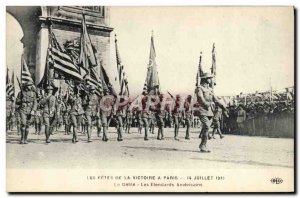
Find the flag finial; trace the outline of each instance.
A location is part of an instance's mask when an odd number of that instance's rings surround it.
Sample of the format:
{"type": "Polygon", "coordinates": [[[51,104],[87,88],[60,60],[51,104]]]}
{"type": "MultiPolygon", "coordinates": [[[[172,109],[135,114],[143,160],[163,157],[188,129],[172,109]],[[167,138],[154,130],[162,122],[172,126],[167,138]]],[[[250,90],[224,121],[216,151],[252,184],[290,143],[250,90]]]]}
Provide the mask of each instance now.
{"type": "Polygon", "coordinates": [[[115,33],[115,42],[117,42],[117,35],[115,33]]]}
{"type": "Polygon", "coordinates": [[[151,30],[151,36],[153,37],[154,32],[155,31],[151,30]]]}

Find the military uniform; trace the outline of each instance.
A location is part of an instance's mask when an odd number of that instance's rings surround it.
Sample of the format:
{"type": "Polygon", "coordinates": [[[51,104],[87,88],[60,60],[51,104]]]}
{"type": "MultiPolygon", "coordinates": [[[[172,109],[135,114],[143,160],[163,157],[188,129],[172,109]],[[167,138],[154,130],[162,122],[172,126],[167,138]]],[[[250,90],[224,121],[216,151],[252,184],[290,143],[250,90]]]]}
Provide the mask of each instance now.
{"type": "Polygon", "coordinates": [[[53,88],[52,86],[48,87],[47,88],[48,94],[43,98],[40,101],[40,105],[42,105],[43,106],[42,113],[45,129],[46,143],[50,143],[50,136],[53,129],[53,122],[55,125],[56,121],[55,123],[56,102],[56,97],[52,94],[53,88]]]}
{"type": "Polygon", "coordinates": [[[180,100],[179,102],[180,97],[181,96],[177,95],[175,103],[175,107],[173,112],[174,128],[174,138],[175,140],[179,140],[178,137],[179,130],[180,126],[181,121],[182,123],[183,116],[183,112],[179,109],[180,107],[179,108],[180,104],[180,100]]]}
{"type": "Polygon", "coordinates": [[[78,142],[77,136],[78,134],[78,124],[81,122],[81,118],[84,113],[84,111],[82,105],[82,100],[78,94],[76,95],[70,95],[69,100],[69,101],[71,105],[70,115],[71,121],[73,125],[73,135],[72,142],[74,143],[78,142]]]}
{"type": "Polygon", "coordinates": [[[126,114],[126,120],[127,118],[126,123],[126,130],[128,134],[130,133],[130,129],[132,124],[133,118],[133,114],[128,108],[126,114]]]}
{"type": "Polygon", "coordinates": [[[42,123],[43,118],[42,120],[42,117],[41,110],[39,106],[39,104],[35,113],[35,134],[36,134],[40,135],[42,123]]]}
{"type": "Polygon", "coordinates": [[[213,125],[212,138],[216,139],[215,138],[214,135],[216,131],[219,134],[221,139],[224,138],[224,137],[221,131],[220,126],[220,122],[222,118],[222,109],[221,109],[217,107],[216,107],[213,118],[212,125],[213,125]]]}
{"type": "Polygon", "coordinates": [[[36,110],[37,104],[36,97],[36,93],[32,90],[31,86],[27,86],[23,85],[22,88],[22,92],[19,93],[17,97],[16,102],[19,106],[20,104],[20,109],[21,129],[21,139],[20,143],[22,144],[26,144],[28,143],[27,140],[29,131],[28,126],[29,128],[29,123],[36,110]]]}
{"type": "Polygon", "coordinates": [[[11,129],[12,119],[14,114],[15,108],[14,102],[12,97],[10,97],[6,96],[6,131],[10,130],[11,129]]]}
{"type": "Polygon", "coordinates": [[[123,108],[119,107],[119,108],[116,113],[115,118],[115,119],[117,126],[117,132],[118,134],[117,141],[123,141],[122,135],[123,131],[123,117],[126,117],[123,115],[126,115],[126,113],[123,108]]]}
{"type": "Polygon", "coordinates": [[[206,143],[207,145],[209,126],[210,128],[210,120],[213,116],[213,106],[214,102],[222,108],[226,110],[224,106],[220,103],[218,101],[214,94],[212,89],[209,86],[209,81],[206,79],[209,79],[213,77],[209,74],[203,74],[205,75],[201,77],[201,80],[207,80],[207,82],[202,82],[199,88],[198,86],[196,90],[197,101],[199,105],[198,110],[199,117],[202,124],[202,131],[201,142],[199,146],[201,152],[210,152],[207,148],[206,143]]]}
{"type": "Polygon", "coordinates": [[[96,120],[97,124],[97,131],[99,135],[100,133],[101,128],[100,113],[100,105],[99,107],[100,100],[99,96],[93,91],[95,89],[90,88],[90,92],[85,103],[85,116],[87,124],[87,128],[88,142],[91,142],[92,126],[92,121],[95,120],[96,120]]]}
{"type": "Polygon", "coordinates": [[[193,112],[191,111],[186,111],[185,114],[184,119],[185,117],[186,132],[185,139],[190,139],[190,128],[191,128],[193,124],[192,125],[193,119],[193,112]]]}
{"type": "Polygon", "coordinates": [[[109,126],[108,119],[111,117],[113,109],[111,108],[109,111],[109,107],[111,107],[113,103],[114,102],[110,99],[108,98],[103,101],[104,102],[103,105],[105,108],[101,108],[100,111],[100,116],[103,130],[103,134],[102,141],[108,141],[107,134],[107,130],[109,126]]]}
{"type": "Polygon", "coordinates": [[[150,111],[149,112],[149,121],[148,119],[150,133],[154,134],[155,122],[155,117],[154,112],[150,111]]]}
{"type": "Polygon", "coordinates": [[[157,139],[159,140],[163,140],[164,138],[164,131],[165,123],[164,119],[165,120],[167,115],[167,111],[164,109],[162,109],[158,108],[156,113],[155,115],[157,120],[158,132],[157,139]]]}

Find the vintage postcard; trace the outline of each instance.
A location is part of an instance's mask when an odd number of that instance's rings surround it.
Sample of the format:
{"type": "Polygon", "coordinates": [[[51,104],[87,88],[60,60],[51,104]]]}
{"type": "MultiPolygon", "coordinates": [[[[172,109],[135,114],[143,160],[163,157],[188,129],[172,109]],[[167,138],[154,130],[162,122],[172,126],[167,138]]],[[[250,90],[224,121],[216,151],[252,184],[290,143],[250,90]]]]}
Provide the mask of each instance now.
{"type": "Polygon", "coordinates": [[[6,6],[6,171],[8,192],[194,192],[295,192],[295,147],[294,32],[294,8],[290,6],[274,7],[161,7],[73,6],[6,6]]]}

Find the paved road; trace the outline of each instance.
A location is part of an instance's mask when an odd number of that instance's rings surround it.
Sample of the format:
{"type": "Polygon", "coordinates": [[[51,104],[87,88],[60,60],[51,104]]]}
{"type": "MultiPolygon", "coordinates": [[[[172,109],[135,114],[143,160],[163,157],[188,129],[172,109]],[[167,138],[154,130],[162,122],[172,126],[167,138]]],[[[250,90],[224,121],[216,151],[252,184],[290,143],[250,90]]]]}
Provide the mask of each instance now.
{"type": "Polygon", "coordinates": [[[29,145],[24,145],[18,144],[20,136],[17,136],[16,131],[9,132],[7,136],[7,168],[95,168],[99,169],[103,168],[137,168],[160,169],[171,168],[178,169],[184,168],[188,169],[195,168],[226,168],[230,169],[239,168],[284,168],[293,169],[294,159],[294,143],[293,139],[241,136],[228,135],[223,139],[215,139],[208,142],[211,153],[200,153],[198,148],[200,141],[198,138],[199,130],[192,129],[191,136],[191,140],[184,140],[185,131],[181,128],[179,134],[180,140],[176,142],[173,138],[173,129],[165,129],[165,140],[156,140],[156,134],[150,134],[150,141],[143,141],[143,134],[137,133],[137,128],[132,128],[132,134],[124,134],[124,142],[116,142],[117,136],[115,128],[110,128],[108,133],[109,141],[104,143],[100,138],[96,137],[95,129],[92,136],[93,142],[87,143],[87,136],[79,133],[79,142],[75,144],[71,143],[72,135],[65,135],[61,130],[51,136],[52,142],[46,145],[44,135],[35,135],[30,130],[29,139],[29,145]]]}

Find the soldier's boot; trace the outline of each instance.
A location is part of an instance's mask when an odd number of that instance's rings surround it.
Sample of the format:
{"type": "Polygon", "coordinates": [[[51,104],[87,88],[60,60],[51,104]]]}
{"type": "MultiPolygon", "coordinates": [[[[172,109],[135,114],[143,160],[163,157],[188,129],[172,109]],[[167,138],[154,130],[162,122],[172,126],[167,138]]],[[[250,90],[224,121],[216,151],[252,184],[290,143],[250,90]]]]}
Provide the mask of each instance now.
{"type": "Polygon", "coordinates": [[[73,127],[73,137],[72,142],[74,143],[78,142],[77,137],[77,127],[73,127]]]}
{"type": "Polygon", "coordinates": [[[175,135],[174,139],[176,140],[180,140],[178,138],[178,128],[180,127],[176,126],[175,127],[175,135]]]}
{"type": "Polygon", "coordinates": [[[206,146],[208,138],[208,132],[207,131],[203,131],[202,137],[201,138],[201,142],[199,147],[201,152],[208,152],[206,153],[210,152],[207,148],[206,146]]]}
{"type": "Polygon", "coordinates": [[[222,130],[218,129],[218,132],[220,136],[220,139],[223,139],[224,137],[224,136],[221,131],[222,130]]]}
{"type": "Polygon", "coordinates": [[[17,135],[20,135],[21,131],[21,127],[20,124],[17,124],[17,135]]]}
{"type": "Polygon", "coordinates": [[[124,128],[120,127],[118,131],[118,141],[123,141],[122,136],[122,129],[124,128]]]}
{"type": "Polygon", "coordinates": [[[97,136],[100,137],[101,137],[101,127],[97,127],[97,136]]]}
{"type": "Polygon", "coordinates": [[[106,141],[104,142],[108,141],[107,134],[107,128],[105,125],[103,128],[103,136],[102,141],[106,141]]]}
{"type": "Polygon", "coordinates": [[[161,129],[159,127],[158,131],[157,140],[160,140],[161,138],[160,139],[161,135],[161,129]]]}
{"type": "Polygon", "coordinates": [[[25,131],[25,127],[21,127],[21,137],[20,144],[24,144],[25,131]]]}
{"type": "Polygon", "coordinates": [[[189,130],[188,128],[186,131],[186,134],[185,139],[189,140],[190,139],[189,130]]]}
{"type": "Polygon", "coordinates": [[[128,125],[127,129],[127,133],[130,134],[130,125],[128,125]]]}
{"type": "Polygon", "coordinates": [[[161,130],[161,140],[164,140],[164,127],[162,127],[161,130]]]}
{"type": "Polygon", "coordinates": [[[88,142],[92,142],[91,138],[92,126],[88,126],[87,128],[88,142]]]}
{"type": "Polygon", "coordinates": [[[144,139],[145,141],[149,140],[148,137],[148,127],[145,126],[145,135],[144,139]]]}
{"type": "Polygon", "coordinates": [[[26,126],[25,131],[24,144],[28,144],[27,137],[28,139],[29,130],[26,126]]]}
{"type": "Polygon", "coordinates": [[[45,131],[46,143],[50,143],[49,137],[50,135],[50,127],[49,126],[45,126],[45,131]]]}

